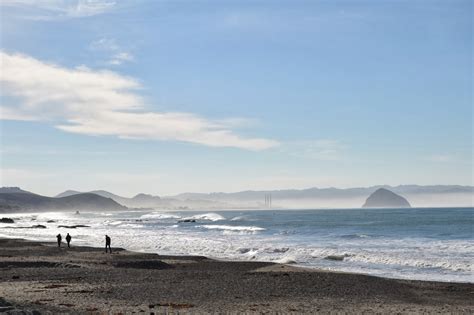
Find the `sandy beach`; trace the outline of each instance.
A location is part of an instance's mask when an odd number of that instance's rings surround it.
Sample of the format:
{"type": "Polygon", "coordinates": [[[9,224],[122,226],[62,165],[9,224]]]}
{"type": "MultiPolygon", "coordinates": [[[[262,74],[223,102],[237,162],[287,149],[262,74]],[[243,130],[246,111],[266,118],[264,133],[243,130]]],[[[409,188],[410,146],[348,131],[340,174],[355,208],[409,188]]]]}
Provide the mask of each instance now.
{"type": "Polygon", "coordinates": [[[263,262],[233,262],[213,260],[197,256],[162,256],[154,254],[137,253],[115,248],[113,254],[105,254],[103,248],[82,247],[60,248],[54,243],[44,243],[13,239],[0,239],[0,311],[12,314],[57,313],[83,314],[124,313],[194,313],[224,312],[245,313],[402,313],[474,313],[474,284],[413,281],[387,279],[363,275],[320,271],[263,262]]]}

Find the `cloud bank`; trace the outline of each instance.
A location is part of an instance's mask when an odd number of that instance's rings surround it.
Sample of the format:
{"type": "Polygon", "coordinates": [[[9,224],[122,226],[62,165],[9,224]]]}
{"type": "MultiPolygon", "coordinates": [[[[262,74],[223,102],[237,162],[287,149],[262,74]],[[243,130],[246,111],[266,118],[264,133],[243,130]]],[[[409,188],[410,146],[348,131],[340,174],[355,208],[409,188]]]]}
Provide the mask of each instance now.
{"type": "Polygon", "coordinates": [[[233,120],[210,120],[191,113],[146,111],[145,101],[138,93],[142,85],[135,79],[105,70],[92,70],[85,67],[67,68],[45,62],[23,55],[0,52],[1,62],[0,81],[2,85],[1,95],[3,100],[10,99],[9,103],[0,105],[1,118],[13,120],[34,120],[48,122],[63,131],[87,135],[114,136],[121,138],[134,139],[181,141],[216,147],[231,147],[252,150],[262,150],[277,146],[279,142],[263,138],[245,138],[232,131],[233,120]]]}

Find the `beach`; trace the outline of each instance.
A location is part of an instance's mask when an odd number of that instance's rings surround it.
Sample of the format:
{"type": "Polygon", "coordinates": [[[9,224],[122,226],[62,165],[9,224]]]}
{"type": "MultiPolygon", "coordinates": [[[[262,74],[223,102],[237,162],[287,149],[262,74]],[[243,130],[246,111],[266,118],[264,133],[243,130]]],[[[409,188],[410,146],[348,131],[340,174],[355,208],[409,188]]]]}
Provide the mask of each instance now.
{"type": "Polygon", "coordinates": [[[171,211],[144,209],[140,210],[107,212],[48,212],[3,214],[15,223],[0,223],[0,237],[25,239],[46,242],[55,241],[54,235],[70,233],[76,246],[104,246],[104,234],[112,237],[112,246],[124,248],[132,251],[174,256],[179,255],[205,256],[212,259],[234,261],[259,261],[296,264],[300,267],[351,273],[365,274],[387,278],[430,281],[474,283],[474,245],[472,232],[474,208],[442,209],[361,209],[245,211],[171,211]]]}
{"type": "Polygon", "coordinates": [[[351,273],[331,272],[266,262],[221,261],[199,256],[170,256],[134,252],[112,247],[114,253],[106,254],[103,248],[83,247],[58,248],[56,243],[36,242],[17,239],[0,239],[0,312],[49,313],[93,314],[112,313],[207,313],[211,312],[258,313],[392,313],[474,313],[473,295],[474,284],[390,279],[351,273]]]}

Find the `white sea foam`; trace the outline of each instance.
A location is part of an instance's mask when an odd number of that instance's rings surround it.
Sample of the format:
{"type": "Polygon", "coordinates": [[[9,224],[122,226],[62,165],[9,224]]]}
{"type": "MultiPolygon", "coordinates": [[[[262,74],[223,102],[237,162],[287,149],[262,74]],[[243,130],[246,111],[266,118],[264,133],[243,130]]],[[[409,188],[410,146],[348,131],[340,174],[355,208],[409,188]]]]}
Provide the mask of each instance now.
{"type": "Polygon", "coordinates": [[[117,226],[123,224],[123,222],[121,221],[110,221],[106,220],[108,221],[104,221],[104,225],[115,226],[117,226]]]}
{"type": "Polygon", "coordinates": [[[242,226],[222,225],[200,225],[199,227],[211,230],[222,230],[227,231],[248,232],[254,232],[263,231],[266,229],[256,226],[242,226]]]}
{"type": "Polygon", "coordinates": [[[105,216],[113,216],[113,213],[107,213],[103,212],[101,213],[100,214],[100,215],[105,216]]]}
{"type": "Polygon", "coordinates": [[[237,216],[231,219],[230,221],[254,221],[256,220],[252,219],[247,215],[240,215],[242,216],[237,216]]]}
{"type": "Polygon", "coordinates": [[[297,262],[295,258],[290,256],[291,257],[285,257],[275,260],[274,261],[274,262],[282,264],[296,264],[297,262]]]}
{"type": "Polygon", "coordinates": [[[455,259],[439,260],[433,259],[433,256],[418,255],[410,256],[406,255],[404,256],[388,254],[383,255],[369,254],[364,253],[353,255],[347,258],[347,261],[361,262],[373,264],[379,264],[397,266],[401,266],[425,268],[435,268],[456,271],[474,272],[473,264],[469,261],[462,261],[455,259]]]}
{"type": "Polygon", "coordinates": [[[256,256],[254,255],[258,254],[259,250],[258,248],[240,248],[236,250],[238,251],[237,252],[244,255],[249,256],[256,256]]]}
{"type": "Polygon", "coordinates": [[[203,214],[200,214],[194,215],[190,217],[183,218],[183,220],[191,219],[198,220],[217,221],[225,220],[225,217],[216,213],[207,213],[203,214]]]}
{"type": "Polygon", "coordinates": [[[141,216],[140,219],[154,219],[158,220],[163,219],[180,219],[181,217],[182,216],[172,214],[164,213],[159,213],[153,212],[155,213],[146,214],[141,216]]]}
{"type": "Polygon", "coordinates": [[[136,222],[137,217],[143,219],[142,212],[135,216],[131,213],[121,212],[107,218],[104,223],[104,215],[82,214],[78,216],[71,214],[63,214],[55,217],[54,213],[41,215],[31,214],[14,216],[2,215],[19,219],[12,225],[0,224],[0,236],[33,239],[44,241],[54,241],[56,233],[65,233],[64,229],[57,228],[58,225],[86,224],[91,227],[67,231],[73,235],[73,243],[96,246],[102,246],[104,234],[111,236],[113,246],[122,247],[132,250],[168,254],[190,254],[203,255],[214,258],[241,260],[256,260],[286,263],[294,262],[302,266],[349,272],[357,272],[389,277],[428,280],[474,282],[474,242],[469,239],[397,238],[372,237],[370,233],[355,233],[349,230],[336,236],[313,237],[309,238],[294,226],[283,226],[278,231],[263,221],[255,225],[233,225],[224,223],[231,221],[216,213],[195,214],[191,217],[197,220],[220,221],[224,222],[194,225],[178,224],[173,220],[184,215],[156,212],[149,213],[144,215],[157,215],[154,219],[150,218],[148,222],[136,222]],[[42,223],[54,218],[55,223],[44,223],[48,229],[14,229],[5,227],[29,226],[42,223]],[[337,256],[344,257],[343,261],[326,260],[327,256],[337,256]],[[294,233],[281,233],[282,229],[294,231],[294,233]],[[340,235],[355,235],[346,238],[340,235]]]}
{"type": "Polygon", "coordinates": [[[130,228],[137,229],[142,228],[145,226],[140,224],[124,223],[126,224],[122,224],[121,223],[120,228],[130,228]]]}

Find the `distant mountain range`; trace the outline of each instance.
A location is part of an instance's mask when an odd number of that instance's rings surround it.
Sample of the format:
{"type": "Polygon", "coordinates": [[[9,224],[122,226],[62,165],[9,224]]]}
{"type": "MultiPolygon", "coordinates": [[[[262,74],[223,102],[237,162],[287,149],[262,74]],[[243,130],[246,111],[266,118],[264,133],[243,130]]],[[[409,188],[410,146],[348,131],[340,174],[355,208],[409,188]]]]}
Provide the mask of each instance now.
{"type": "MultiPolygon", "coordinates": [[[[118,203],[131,208],[150,208],[183,209],[187,209],[191,208],[195,209],[212,208],[226,208],[230,207],[228,204],[217,201],[195,198],[176,199],[171,197],[167,197],[161,198],[157,196],[142,193],[138,194],[131,198],[120,196],[104,190],[96,190],[87,192],[112,199],[118,203]]],[[[83,193],[78,191],[68,190],[57,195],[56,198],[65,197],[83,193]]]]}
{"type": "MultiPolygon", "coordinates": [[[[103,190],[91,191],[102,196],[111,198],[121,204],[131,207],[145,207],[175,209],[183,208],[198,209],[214,209],[233,208],[237,209],[252,208],[266,208],[265,195],[271,195],[273,208],[358,208],[365,202],[366,198],[377,190],[383,188],[404,196],[409,199],[411,204],[416,207],[433,206],[437,207],[456,206],[473,206],[474,187],[470,186],[450,185],[434,185],[430,186],[412,185],[391,186],[385,185],[378,186],[342,189],[338,188],[319,188],[279,190],[244,191],[232,193],[217,192],[213,193],[185,193],[172,196],[166,196],[162,197],[140,194],[132,198],[122,197],[103,190]]],[[[80,193],[76,191],[66,191],[56,197],[80,193]]]]}
{"type": "Polygon", "coordinates": [[[319,198],[348,198],[362,196],[366,197],[378,189],[383,188],[387,189],[398,194],[433,194],[474,193],[474,186],[444,185],[429,186],[409,185],[391,186],[387,185],[374,186],[359,188],[348,188],[344,189],[338,188],[311,188],[298,190],[294,189],[284,190],[240,191],[242,192],[228,193],[219,192],[215,193],[184,193],[171,197],[178,199],[200,199],[223,200],[252,200],[261,199],[266,194],[271,194],[276,199],[296,199],[319,198]]]}
{"type": "Polygon", "coordinates": [[[126,207],[109,198],[105,198],[96,194],[88,193],[81,193],[63,197],[55,198],[38,195],[21,189],[17,187],[2,187],[0,190],[0,212],[27,211],[63,210],[123,210],[127,209],[126,207]]]}
{"type": "Polygon", "coordinates": [[[402,185],[398,186],[380,185],[378,186],[340,189],[342,188],[318,188],[279,190],[245,191],[230,193],[185,193],[170,197],[178,200],[197,199],[202,199],[250,206],[256,204],[263,207],[265,203],[264,199],[266,195],[272,195],[272,203],[274,207],[293,208],[357,208],[361,206],[369,195],[381,188],[387,189],[397,194],[405,196],[414,207],[439,207],[462,206],[474,206],[474,186],[446,185],[433,185],[429,186],[413,185],[402,185]]]}
{"type": "MultiPolygon", "coordinates": [[[[109,192],[104,190],[94,190],[87,193],[95,194],[106,198],[110,198],[124,206],[131,207],[156,207],[165,205],[167,201],[163,201],[159,196],[155,196],[141,193],[131,198],[123,197],[109,192]]],[[[66,197],[81,194],[82,192],[71,190],[67,190],[54,197],[59,198],[66,197]]]]}
{"type": "Polygon", "coordinates": [[[245,191],[230,193],[185,193],[173,196],[162,197],[145,194],[139,194],[131,198],[120,196],[104,190],[96,190],[88,192],[83,192],[68,190],[54,197],[47,197],[34,194],[16,187],[6,187],[0,188],[0,211],[15,209],[40,210],[44,209],[55,210],[63,209],[68,210],[118,210],[128,208],[177,209],[181,210],[190,209],[210,210],[227,209],[256,209],[279,208],[293,209],[298,208],[359,208],[371,194],[382,188],[403,196],[408,199],[413,207],[437,207],[474,206],[474,186],[444,185],[429,186],[411,185],[392,186],[384,185],[370,187],[339,189],[341,188],[319,188],[279,190],[245,191]],[[271,207],[264,201],[267,195],[271,195],[272,203],[271,207]]]}

